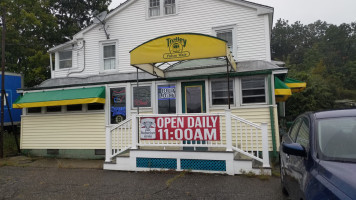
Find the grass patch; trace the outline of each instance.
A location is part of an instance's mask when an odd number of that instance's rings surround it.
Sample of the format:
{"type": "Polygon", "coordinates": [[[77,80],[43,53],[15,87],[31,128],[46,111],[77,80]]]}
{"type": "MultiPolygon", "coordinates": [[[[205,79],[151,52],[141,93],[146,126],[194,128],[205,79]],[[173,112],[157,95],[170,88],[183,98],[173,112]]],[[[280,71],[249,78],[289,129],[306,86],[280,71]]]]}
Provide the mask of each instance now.
{"type": "MultiPolygon", "coordinates": [[[[5,131],[3,136],[4,140],[4,157],[6,157],[13,156],[18,154],[16,143],[16,141],[14,136],[15,135],[10,132],[5,131]]],[[[19,137],[18,138],[19,140],[19,137]]]]}

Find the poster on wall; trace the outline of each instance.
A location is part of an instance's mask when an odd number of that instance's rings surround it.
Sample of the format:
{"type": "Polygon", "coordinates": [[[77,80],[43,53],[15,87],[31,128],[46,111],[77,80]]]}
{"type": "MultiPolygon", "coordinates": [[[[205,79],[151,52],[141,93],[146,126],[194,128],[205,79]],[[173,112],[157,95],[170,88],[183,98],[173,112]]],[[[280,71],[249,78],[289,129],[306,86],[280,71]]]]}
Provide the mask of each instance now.
{"type": "Polygon", "coordinates": [[[143,140],[184,140],[207,141],[217,141],[221,139],[220,126],[220,117],[217,115],[210,116],[177,116],[149,117],[141,118],[140,123],[140,138],[143,140]]]}

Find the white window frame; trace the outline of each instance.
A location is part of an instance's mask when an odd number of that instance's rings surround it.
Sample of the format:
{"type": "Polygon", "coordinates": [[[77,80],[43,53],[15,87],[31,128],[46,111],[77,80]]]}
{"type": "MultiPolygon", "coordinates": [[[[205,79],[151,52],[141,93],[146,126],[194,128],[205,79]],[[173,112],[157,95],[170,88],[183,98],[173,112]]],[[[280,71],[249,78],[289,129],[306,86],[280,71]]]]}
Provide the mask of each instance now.
{"type": "Polygon", "coordinates": [[[164,6],[165,0],[159,0],[160,2],[160,8],[159,15],[157,16],[150,16],[150,0],[146,0],[146,19],[151,19],[163,17],[168,16],[173,16],[178,14],[178,10],[179,0],[175,0],[175,13],[171,14],[165,14],[165,4],[164,6]]]}
{"type": "Polygon", "coordinates": [[[257,105],[266,105],[268,104],[267,97],[268,93],[268,89],[267,76],[260,75],[256,75],[254,76],[245,76],[241,77],[239,81],[240,87],[240,101],[242,106],[257,105]],[[242,82],[242,78],[244,78],[245,77],[263,77],[264,79],[265,96],[265,102],[255,103],[243,103],[243,91],[242,82]]]}
{"type": "Polygon", "coordinates": [[[118,41],[116,40],[110,40],[108,41],[103,41],[99,42],[100,56],[100,71],[101,73],[106,72],[113,72],[118,70],[119,61],[118,54],[118,41]],[[109,69],[105,70],[104,67],[104,46],[112,46],[110,45],[115,45],[115,65],[114,69],[109,69]]]}
{"type": "Polygon", "coordinates": [[[155,89],[155,96],[154,109],[154,113],[157,114],[158,114],[158,86],[161,85],[175,85],[176,89],[176,114],[180,113],[179,112],[178,107],[178,98],[182,98],[178,95],[178,89],[177,91],[178,84],[175,82],[159,81],[157,83],[156,81],[154,85],[155,89]]]}
{"type": "MultiPolygon", "coordinates": [[[[73,61],[74,56],[73,51],[73,49],[65,49],[55,52],[55,71],[66,71],[70,70],[74,68],[73,65],[74,62],[73,61]],[[59,53],[62,52],[70,52],[68,51],[72,52],[72,56],[71,59],[72,63],[71,67],[67,68],[60,68],[60,64],[59,53]]],[[[65,59],[68,60],[70,59],[65,59]]]]}
{"type": "MultiPolygon", "coordinates": [[[[152,83],[147,83],[139,84],[139,87],[144,86],[150,86],[151,92],[151,98],[150,96],[151,102],[151,106],[149,107],[139,107],[140,110],[152,110],[155,105],[155,96],[157,95],[152,95],[156,93],[155,86],[154,88],[154,83],[150,82],[152,83]]],[[[130,90],[130,102],[132,111],[137,110],[137,107],[134,107],[134,93],[133,88],[138,86],[134,82],[131,86],[130,90]]]]}
{"type": "Polygon", "coordinates": [[[237,47],[238,49],[237,42],[237,25],[235,24],[231,24],[229,25],[217,26],[212,28],[212,36],[213,34],[216,38],[219,32],[224,32],[231,31],[232,33],[232,46],[230,50],[231,50],[232,54],[236,59],[237,57],[237,47]]]}
{"type": "MultiPolygon", "coordinates": [[[[209,99],[210,103],[209,104],[211,108],[225,108],[229,105],[228,104],[224,105],[213,105],[213,104],[212,83],[213,81],[226,80],[227,82],[227,79],[219,78],[217,79],[210,79],[209,82],[209,99]]],[[[236,88],[235,79],[232,77],[230,77],[230,81],[232,81],[233,100],[234,101],[230,102],[230,106],[235,106],[236,104],[235,105],[236,99],[236,88]]]]}

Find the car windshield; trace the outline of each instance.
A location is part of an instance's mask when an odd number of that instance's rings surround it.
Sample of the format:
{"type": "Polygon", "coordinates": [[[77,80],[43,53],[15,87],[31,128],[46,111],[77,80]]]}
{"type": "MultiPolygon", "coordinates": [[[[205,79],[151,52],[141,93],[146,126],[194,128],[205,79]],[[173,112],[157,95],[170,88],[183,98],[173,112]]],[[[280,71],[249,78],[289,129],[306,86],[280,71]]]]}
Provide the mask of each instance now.
{"type": "Polygon", "coordinates": [[[325,160],[342,161],[348,162],[349,161],[356,162],[356,117],[341,117],[339,118],[334,118],[322,119],[318,120],[318,144],[322,155],[325,160]]]}

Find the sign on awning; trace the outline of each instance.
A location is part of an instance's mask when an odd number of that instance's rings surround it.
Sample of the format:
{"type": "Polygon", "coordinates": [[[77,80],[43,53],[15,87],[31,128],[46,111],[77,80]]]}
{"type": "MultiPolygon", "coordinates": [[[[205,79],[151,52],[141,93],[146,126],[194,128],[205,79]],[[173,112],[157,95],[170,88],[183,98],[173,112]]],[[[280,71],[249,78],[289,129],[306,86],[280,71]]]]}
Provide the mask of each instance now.
{"type": "Polygon", "coordinates": [[[226,41],[209,35],[190,33],[182,33],[178,34],[174,34],[162,36],[146,42],[142,44],[130,51],[130,59],[131,65],[136,67],[153,75],[164,77],[164,71],[155,66],[156,63],[164,63],[177,61],[198,59],[220,57],[226,57],[232,67],[236,72],[236,63],[231,54],[226,41]]]}

